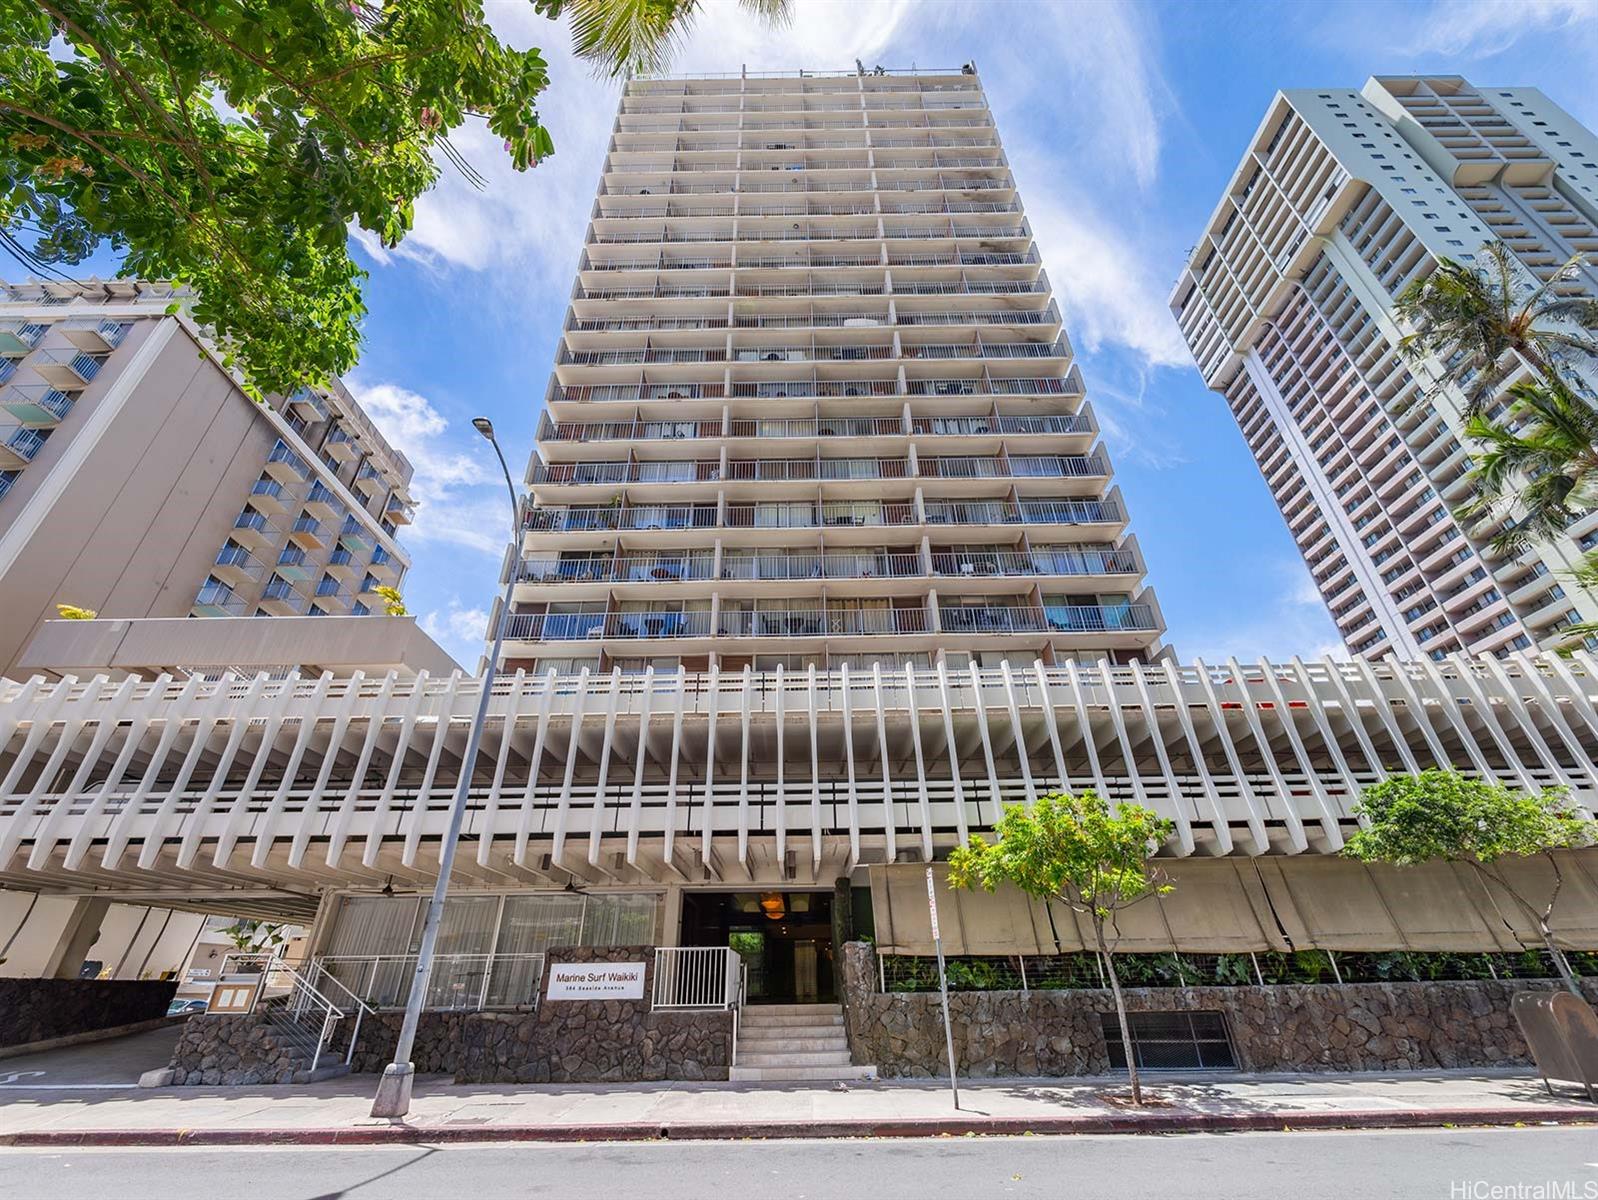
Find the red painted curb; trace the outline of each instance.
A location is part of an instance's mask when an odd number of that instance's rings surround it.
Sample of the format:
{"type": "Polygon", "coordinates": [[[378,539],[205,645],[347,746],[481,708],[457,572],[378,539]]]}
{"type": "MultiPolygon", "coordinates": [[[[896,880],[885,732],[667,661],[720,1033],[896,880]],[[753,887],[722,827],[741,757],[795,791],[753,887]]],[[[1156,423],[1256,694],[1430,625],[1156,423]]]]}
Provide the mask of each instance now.
{"type": "Polygon", "coordinates": [[[1241,1113],[1204,1113],[1185,1110],[1116,1113],[1036,1118],[963,1116],[799,1122],[649,1122],[577,1125],[474,1127],[395,1125],[288,1129],[180,1129],[32,1130],[0,1135],[0,1147],[49,1147],[444,1144],[474,1142],[570,1142],[824,1138],[878,1138],[1098,1134],[1148,1134],[1349,1129],[1385,1129],[1598,1123],[1598,1107],[1552,1106],[1544,1108],[1500,1108],[1433,1110],[1274,1111],[1241,1113]]]}

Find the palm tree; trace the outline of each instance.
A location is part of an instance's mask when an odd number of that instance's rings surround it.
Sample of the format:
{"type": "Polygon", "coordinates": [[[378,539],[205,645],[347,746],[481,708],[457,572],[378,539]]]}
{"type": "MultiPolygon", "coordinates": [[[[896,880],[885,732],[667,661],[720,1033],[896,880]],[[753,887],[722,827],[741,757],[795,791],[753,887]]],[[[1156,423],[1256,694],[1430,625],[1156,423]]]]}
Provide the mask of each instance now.
{"type": "Polygon", "coordinates": [[[1542,381],[1520,381],[1509,390],[1507,420],[1499,426],[1480,413],[1470,418],[1463,432],[1481,447],[1470,474],[1477,494],[1458,514],[1466,521],[1489,524],[1518,507],[1524,512],[1513,525],[1490,539],[1491,547],[1512,554],[1535,542],[1551,540],[1561,533],[1570,520],[1598,505],[1598,409],[1555,377],[1542,381]]]}
{"type": "Polygon", "coordinates": [[[1598,299],[1561,296],[1559,288],[1579,275],[1586,260],[1574,255],[1545,282],[1531,287],[1520,273],[1512,251],[1501,242],[1492,242],[1482,248],[1489,262],[1485,270],[1442,258],[1433,274],[1411,284],[1397,299],[1394,311],[1415,330],[1400,341],[1400,349],[1414,361],[1431,355],[1449,365],[1444,379],[1464,389],[1468,410],[1477,413],[1513,368],[1502,361],[1514,351],[1546,380],[1558,380],[1560,363],[1598,359],[1598,299]]]}
{"type": "MultiPolygon", "coordinates": [[[[667,67],[700,10],[699,0],[536,0],[537,11],[552,18],[570,15],[574,53],[589,62],[599,76],[614,77],[635,73],[658,73],[667,67]]],[[[739,0],[742,7],[774,25],[786,25],[792,17],[791,0],[739,0]]]]}

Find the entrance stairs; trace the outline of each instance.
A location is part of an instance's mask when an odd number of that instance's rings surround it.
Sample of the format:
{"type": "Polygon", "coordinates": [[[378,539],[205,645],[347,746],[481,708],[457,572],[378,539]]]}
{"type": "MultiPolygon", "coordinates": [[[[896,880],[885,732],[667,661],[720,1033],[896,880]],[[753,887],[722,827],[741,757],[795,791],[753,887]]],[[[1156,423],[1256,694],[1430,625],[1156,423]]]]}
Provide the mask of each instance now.
{"type": "Polygon", "coordinates": [[[742,1009],[739,1023],[735,1061],[729,1072],[729,1081],[851,1081],[876,1079],[876,1067],[853,1065],[840,1004],[749,1004],[742,1009]]]}

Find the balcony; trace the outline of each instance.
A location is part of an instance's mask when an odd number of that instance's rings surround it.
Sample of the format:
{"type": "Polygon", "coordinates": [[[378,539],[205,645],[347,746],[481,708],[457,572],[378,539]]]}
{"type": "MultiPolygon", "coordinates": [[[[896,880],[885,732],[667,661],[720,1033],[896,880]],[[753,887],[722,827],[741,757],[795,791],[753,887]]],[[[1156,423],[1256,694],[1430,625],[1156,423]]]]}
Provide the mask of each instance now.
{"type": "Polygon", "coordinates": [[[381,547],[377,547],[373,552],[370,562],[370,571],[383,582],[390,585],[396,584],[400,576],[400,568],[388,551],[381,547]]]}
{"type": "Polygon", "coordinates": [[[95,318],[64,320],[57,327],[67,340],[79,349],[90,354],[106,354],[119,346],[133,323],[95,318]]]}
{"type": "Polygon", "coordinates": [[[295,519],[291,527],[289,537],[296,545],[308,550],[317,550],[324,549],[332,543],[333,537],[331,526],[310,516],[302,516],[295,519]]]}
{"type": "Polygon", "coordinates": [[[307,559],[305,550],[297,545],[289,544],[280,552],[275,568],[278,575],[297,584],[303,584],[308,582],[319,573],[313,561],[307,559]]]}
{"type": "Polygon", "coordinates": [[[387,490],[387,485],[380,471],[370,463],[366,463],[359,469],[354,482],[354,488],[369,499],[387,490]]]}
{"type": "Polygon", "coordinates": [[[365,565],[348,550],[340,546],[333,551],[326,566],[326,572],[345,582],[354,583],[365,574],[365,565]]]}
{"type": "Polygon", "coordinates": [[[260,581],[266,575],[266,566],[245,547],[230,540],[219,553],[210,573],[214,578],[234,587],[246,586],[260,581]]]}
{"type": "Polygon", "coordinates": [[[264,513],[283,514],[293,502],[293,498],[276,479],[264,478],[256,481],[252,487],[250,498],[252,506],[264,513]]]}
{"type": "Polygon", "coordinates": [[[270,453],[264,470],[280,483],[291,486],[309,481],[311,470],[302,458],[288,447],[284,442],[278,441],[270,453]]]}
{"type": "Polygon", "coordinates": [[[712,629],[708,609],[676,612],[649,612],[512,614],[506,618],[505,635],[510,639],[542,642],[611,639],[646,640],[707,637],[712,629]]]}
{"type": "Polygon", "coordinates": [[[888,579],[918,577],[926,574],[920,553],[868,550],[862,552],[773,554],[727,553],[723,558],[721,579],[735,581],[788,581],[818,579],[888,579]]]}
{"type": "Polygon", "coordinates": [[[260,601],[260,607],[273,615],[284,616],[303,615],[306,607],[306,599],[296,591],[290,581],[275,574],[267,583],[260,601]]]}
{"type": "Polygon", "coordinates": [[[738,638],[796,638],[911,635],[929,633],[930,624],[925,606],[905,608],[805,608],[785,610],[722,610],[718,632],[722,636],[738,638]]]}
{"type": "Polygon", "coordinates": [[[366,528],[350,516],[345,522],[340,531],[339,544],[352,553],[364,559],[369,559],[375,548],[376,539],[366,528]]]}
{"type": "Polygon", "coordinates": [[[301,388],[285,398],[285,410],[309,423],[313,423],[327,420],[329,415],[326,403],[309,388],[301,388]]]}
{"type": "Polygon", "coordinates": [[[1041,607],[954,605],[940,606],[939,615],[943,632],[961,634],[1065,633],[1093,633],[1130,631],[1151,632],[1156,629],[1152,608],[1143,604],[1114,605],[1047,604],[1041,607]]]}
{"type": "Polygon", "coordinates": [[[65,419],[75,403],[76,396],[45,385],[15,385],[0,393],[0,408],[25,426],[52,427],[65,419]]]}
{"type": "Polygon", "coordinates": [[[1071,576],[1136,575],[1141,573],[1136,558],[1130,551],[1092,547],[1077,549],[1038,548],[1029,552],[997,549],[985,550],[932,551],[933,574],[964,579],[1001,576],[1071,576]]]}
{"type": "Polygon", "coordinates": [[[389,497],[384,516],[391,522],[395,524],[410,524],[414,519],[414,506],[401,498],[397,493],[389,497]]]}
{"type": "Polygon", "coordinates": [[[232,535],[238,541],[257,550],[262,550],[275,544],[280,531],[268,519],[264,514],[247,505],[241,512],[235,523],[232,535]]]}
{"type": "Polygon", "coordinates": [[[360,451],[352,435],[341,427],[336,426],[328,432],[321,449],[326,456],[339,462],[350,462],[359,457],[360,451]]]}
{"type": "Polygon", "coordinates": [[[304,503],[305,511],[312,516],[324,521],[337,521],[345,515],[343,504],[331,490],[318,480],[313,485],[304,503]]]}
{"type": "Polygon", "coordinates": [[[79,390],[96,377],[105,360],[81,352],[69,350],[47,350],[42,352],[29,364],[38,375],[51,385],[66,390],[79,390]]]}
{"type": "Polygon", "coordinates": [[[19,320],[0,321],[0,356],[18,356],[25,355],[35,348],[45,332],[48,328],[48,324],[19,320]]]}
{"type": "Polygon", "coordinates": [[[23,427],[12,429],[0,444],[0,469],[15,469],[25,466],[33,460],[48,438],[49,430],[37,430],[23,427]]]}
{"type": "Polygon", "coordinates": [[[192,609],[195,614],[202,617],[236,617],[250,615],[250,608],[247,602],[235,594],[231,587],[212,577],[199,590],[192,609]]]}

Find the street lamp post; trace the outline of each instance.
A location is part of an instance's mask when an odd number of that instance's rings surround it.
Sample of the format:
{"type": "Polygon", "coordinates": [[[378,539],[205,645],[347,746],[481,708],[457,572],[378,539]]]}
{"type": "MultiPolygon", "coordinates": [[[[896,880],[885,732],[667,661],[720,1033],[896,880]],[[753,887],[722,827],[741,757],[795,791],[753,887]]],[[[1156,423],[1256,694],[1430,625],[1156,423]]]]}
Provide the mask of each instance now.
{"type": "MultiPolygon", "coordinates": [[[[409,1111],[415,1068],[410,1060],[428,988],[435,949],[472,778],[487,714],[513,591],[518,572],[515,560],[509,565],[493,643],[483,676],[480,700],[468,736],[439,865],[439,875],[428,907],[405,1013],[392,1062],[384,1070],[371,1112],[372,1117],[403,1118],[409,1111]]],[[[517,555],[520,536],[520,505],[503,452],[497,442],[491,422],[485,417],[476,417],[471,424],[492,445],[502,468],[512,504],[512,550],[517,555]]]]}

